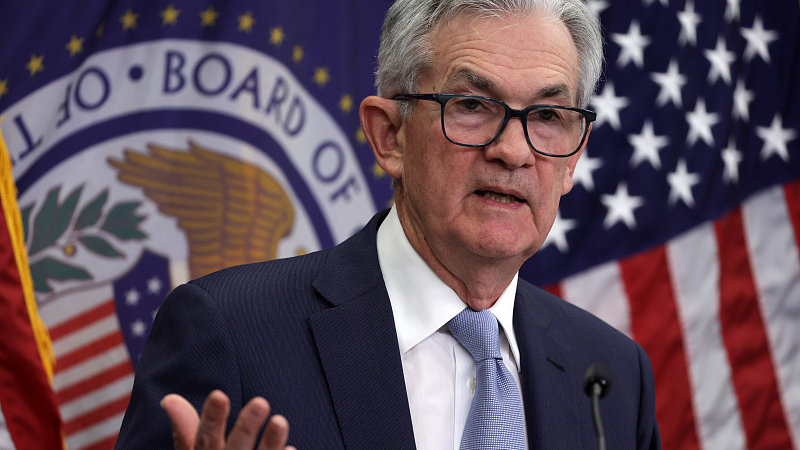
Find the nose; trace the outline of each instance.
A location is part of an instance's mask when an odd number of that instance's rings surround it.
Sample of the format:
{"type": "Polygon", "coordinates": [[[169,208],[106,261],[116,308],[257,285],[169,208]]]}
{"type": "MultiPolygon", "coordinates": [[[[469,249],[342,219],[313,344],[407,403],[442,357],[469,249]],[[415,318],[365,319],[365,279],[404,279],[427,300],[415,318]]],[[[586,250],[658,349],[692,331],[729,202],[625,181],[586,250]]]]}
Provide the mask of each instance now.
{"type": "Polygon", "coordinates": [[[500,161],[509,169],[514,169],[528,166],[533,164],[535,156],[526,139],[522,121],[516,117],[512,117],[501,132],[497,139],[484,148],[484,155],[487,160],[492,161],[500,161]]]}

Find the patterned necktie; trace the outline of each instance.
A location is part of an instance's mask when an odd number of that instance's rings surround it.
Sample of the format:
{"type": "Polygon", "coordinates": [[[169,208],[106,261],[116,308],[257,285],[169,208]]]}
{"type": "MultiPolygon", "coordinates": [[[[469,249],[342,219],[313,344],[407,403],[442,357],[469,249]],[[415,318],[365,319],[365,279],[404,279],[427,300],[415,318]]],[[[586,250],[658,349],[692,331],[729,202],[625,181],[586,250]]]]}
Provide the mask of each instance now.
{"type": "Polygon", "coordinates": [[[500,352],[498,323],[496,318],[489,310],[475,311],[468,307],[448,322],[447,326],[454,337],[470,352],[476,363],[476,374],[477,386],[468,416],[460,446],[461,450],[525,450],[524,419],[521,398],[515,381],[505,365],[500,352]]]}

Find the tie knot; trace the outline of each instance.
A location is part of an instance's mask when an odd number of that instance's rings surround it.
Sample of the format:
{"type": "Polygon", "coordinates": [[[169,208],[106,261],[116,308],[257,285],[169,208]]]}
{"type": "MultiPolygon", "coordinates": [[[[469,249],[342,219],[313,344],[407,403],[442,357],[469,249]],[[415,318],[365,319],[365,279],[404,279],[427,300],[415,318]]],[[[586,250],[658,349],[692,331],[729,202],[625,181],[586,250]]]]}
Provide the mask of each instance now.
{"type": "Polygon", "coordinates": [[[447,323],[450,332],[472,355],[476,363],[491,358],[498,359],[502,358],[499,347],[499,329],[496,317],[489,310],[476,311],[467,307],[447,323]]]}

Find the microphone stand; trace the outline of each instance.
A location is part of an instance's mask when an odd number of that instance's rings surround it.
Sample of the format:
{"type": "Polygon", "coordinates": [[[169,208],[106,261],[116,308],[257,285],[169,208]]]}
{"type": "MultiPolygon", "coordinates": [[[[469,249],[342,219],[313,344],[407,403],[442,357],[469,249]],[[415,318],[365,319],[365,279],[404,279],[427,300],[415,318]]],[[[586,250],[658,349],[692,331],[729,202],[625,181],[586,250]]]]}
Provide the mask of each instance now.
{"type": "Polygon", "coordinates": [[[590,365],[585,374],[583,380],[583,387],[585,392],[591,399],[591,403],[593,423],[596,436],[596,450],[606,450],[605,436],[599,406],[599,401],[608,394],[611,387],[612,375],[610,368],[604,364],[600,363],[595,363],[590,365]]]}

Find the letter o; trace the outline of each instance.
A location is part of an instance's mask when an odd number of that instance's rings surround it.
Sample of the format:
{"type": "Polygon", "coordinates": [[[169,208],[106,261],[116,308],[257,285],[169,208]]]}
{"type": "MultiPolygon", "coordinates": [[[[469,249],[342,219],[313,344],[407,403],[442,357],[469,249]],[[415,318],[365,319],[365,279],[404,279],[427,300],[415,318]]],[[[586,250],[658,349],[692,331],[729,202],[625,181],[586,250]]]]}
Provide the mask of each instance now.
{"type": "MultiPolygon", "coordinates": [[[[110,83],[108,78],[99,68],[91,67],[81,73],[76,82],[74,93],[76,103],[82,110],[93,110],[98,108],[104,104],[110,95],[110,83]],[[84,82],[90,74],[94,74],[100,83],[98,87],[99,91],[99,99],[87,99],[83,97],[87,93],[84,87],[84,82]]],[[[95,86],[89,86],[89,93],[96,94],[95,86]]]]}
{"type": "Polygon", "coordinates": [[[340,176],[344,165],[344,154],[340,146],[336,143],[332,141],[324,141],[316,150],[313,157],[313,172],[317,179],[327,183],[332,182],[340,176]],[[333,169],[329,169],[331,166],[333,169]]]}
{"type": "Polygon", "coordinates": [[[230,64],[223,55],[216,53],[212,53],[205,56],[199,60],[194,69],[193,76],[194,85],[200,93],[209,96],[217,95],[224,91],[228,86],[232,77],[232,70],[230,64]],[[219,86],[213,87],[205,86],[201,81],[201,72],[208,62],[209,63],[213,61],[217,61],[221,64],[222,72],[222,79],[219,86]]]}

